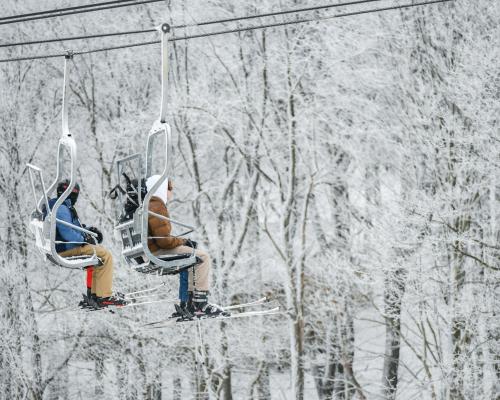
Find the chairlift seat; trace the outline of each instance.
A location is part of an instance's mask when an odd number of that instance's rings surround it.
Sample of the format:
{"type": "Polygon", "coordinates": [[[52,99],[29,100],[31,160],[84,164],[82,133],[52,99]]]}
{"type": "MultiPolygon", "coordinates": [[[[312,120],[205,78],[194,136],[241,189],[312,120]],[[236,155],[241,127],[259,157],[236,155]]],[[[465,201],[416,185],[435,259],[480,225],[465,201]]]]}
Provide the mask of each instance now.
{"type": "MultiPolygon", "coordinates": [[[[177,266],[173,265],[169,267],[160,266],[155,264],[150,261],[144,265],[142,265],[134,270],[143,273],[161,275],[159,276],[169,275],[173,275],[177,274],[194,266],[202,262],[202,260],[198,257],[196,257],[196,261],[192,263],[185,265],[186,264],[177,266]]],[[[190,252],[185,254],[178,254],[174,256],[170,256],[164,255],[157,257],[163,260],[172,261],[185,260],[191,257],[190,252]]]]}
{"type": "Polygon", "coordinates": [[[169,266],[160,266],[149,260],[144,251],[140,231],[140,225],[141,221],[139,216],[134,215],[134,218],[117,226],[116,229],[119,233],[122,244],[122,254],[126,262],[136,271],[141,273],[162,275],[160,276],[177,274],[184,270],[194,266],[201,262],[200,257],[193,257],[192,253],[170,254],[156,256],[161,260],[167,262],[169,266]]]}
{"type": "MultiPolygon", "coordinates": [[[[86,261],[92,259],[92,255],[82,255],[78,256],[74,256],[64,257],[66,259],[70,261],[86,261]]],[[[98,264],[94,265],[88,265],[80,268],[84,270],[91,267],[99,267],[103,265],[103,260],[97,256],[98,264]]],[[[53,257],[51,254],[46,254],[47,259],[52,263],[56,265],[60,265],[53,257]]]]}
{"type": "MultiPolygon", "coordinates": [[[[47,220],[42,220],[43,216],[39,213],[33,213],[30,224],[35,237],[37,246],[50,262],[55,265],[60,266],[60,263],[55,259],[51,253],[49,232],[50,224],[47,220]]],[[[93,255],[81,255],[77,256],[63,257],[67,260],[77,262],[84,262],[92,259],[93,255]]],[[[85,265],[78,269],[85,269],[94,266],[102,266],[103,262],[101,258],[97,257],[98,264],[89,265],[85,265]]]]}

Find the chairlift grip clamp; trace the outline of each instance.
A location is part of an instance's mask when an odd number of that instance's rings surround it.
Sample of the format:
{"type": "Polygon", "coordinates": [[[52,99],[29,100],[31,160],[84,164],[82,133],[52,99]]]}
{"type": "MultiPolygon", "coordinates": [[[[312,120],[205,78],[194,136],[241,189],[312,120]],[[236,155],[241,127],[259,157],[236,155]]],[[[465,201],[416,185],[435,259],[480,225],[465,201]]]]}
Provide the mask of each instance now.
{"type": "Polygon", "coordinates": [[[73,50],[67,50],[65,56],[64,54],[65,59],[73,59],[74,55],[75,54],[73,50]]]}

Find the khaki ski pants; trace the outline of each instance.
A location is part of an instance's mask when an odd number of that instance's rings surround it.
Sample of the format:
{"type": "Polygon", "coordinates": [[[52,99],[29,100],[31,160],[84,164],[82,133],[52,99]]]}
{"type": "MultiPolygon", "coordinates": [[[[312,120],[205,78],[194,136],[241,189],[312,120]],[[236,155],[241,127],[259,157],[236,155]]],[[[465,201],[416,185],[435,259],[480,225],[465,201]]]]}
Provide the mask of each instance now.
{"type": "MultiPolygon", "coordinates": [[[[208,291],[210,286],[209,278],[211,266],[211,261],[209,255],[205,251],[196,249],[195,254],[203,261],[195,267],[194,276],[193,273],[193,268],[189,268],[188,289],[190,292],[194,289],[202,291],[208,291]]],[[[163,255],[187,253],[192,253],[192,247],[182,245],[171,249],[159,249],[154,253],[156,256],[163,255]]]]}
{"type": "Polygon", "coordinates": [[[60,256],[65,257],[87,255],[93,255],[95,250],[96,255],[102,260],[103,266],[93,266],[93,275],[91,292],[99,297],[108,297],[112,295],[113,271],[113,262],[112,255],[109,250],[99,245],[92,245],[88,244],[83,246],[78,247],[58,253],[60,256]]]}

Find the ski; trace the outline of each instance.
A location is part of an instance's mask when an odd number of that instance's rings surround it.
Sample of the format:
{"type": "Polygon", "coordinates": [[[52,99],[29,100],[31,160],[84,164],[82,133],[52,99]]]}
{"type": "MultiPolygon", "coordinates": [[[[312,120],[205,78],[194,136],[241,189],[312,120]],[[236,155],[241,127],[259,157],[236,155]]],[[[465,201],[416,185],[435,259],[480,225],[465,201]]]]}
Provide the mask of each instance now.
{"type": "Polygon", "coordinates": [[[225,311],[236,309],[239,309],[246,308],[263,304],[267,302],[267,297],[263,297],[259,299],[251,302],[238,304],[227,306],[221,308],[225,311]]]}
{"type": "Polygon", "coordinates": [[[130,292],[123,294],[123,298],[128,299],[137,298],[142,297],[145,293],[157,291],[165,286],[165,283],[161,283],[163,284],[156,286],[152,288],[145,289],[132,292],[130,292]],[[139,295],[141,296],[136,296],[139,295]]]}
{"type": "Polygon", "coordinates": [[[114,305],[110,305],[106,307],[96,308],[88,304],[84,305],[82,301],[79,306],[72,306],[68,307],[58,310],[46,312],[43,314],[53,314],[69,312],[80,312],[84,313],[91,312],[98,312],[107,311],[113,313],[117,310],[128,308],[141,306],[145,306],[151,304],[164,303],[172,303],[177,301],[177,299],[167,298],[168,299],[150,300],[144,299],[141,301],[135,301],[135,299],[127,299],[129,303],[125,305],[116,306],[114,305]]]}
{"type": "MultiPolygon", "coordinates": [[[[224,307],[222,307],[222,310],[225,311],[247,308],[255,306],[266,304],[268,299],[265,297],[261,297],[263,298],[257,299],[257,300],[245,303],[241,303],[224,307]]],[[[172,320],[175,320],[181,318],[178,316],[172,316],[165,319],[144,324],[141,326],[144,327],[151,326],[159,324],[168,322],[172,320]]]]}
{"type": "Polygon", "coordinates": [[[120,310],[135,307],[143,306],[152,304],[163,303],[168,303],[175,302],[177,299],[165,299],[155,300],[135,302],[131,302],[125,305],[110,305],[106,307],[99,308],[87,307],[82,310],[88,312],[103,311],[107,311],[113,313],[120,310]]]}
{"type": "Polygon", "coordinates": [[[131,297],[124,297],[124,300],[129,301],[134,301],[140,299],[150,299],[164,295],[166,293],[154,293],[152,294],[147,294],[131,297]]]}
{"type": "Polygon", "coordinates": [[[271,309],[265,310],[256,311],[252,311],[237,313],[225,316],[224,315],[208,316],[195,317],[191,319],[173,318],[166,320],[163,324],[155,326],[150,326],[146,329],[159,329],[171,326],[178,323],[189,323],[208,320],[224,320],[257,316],[262,316],[278,314],[280,309],[276,307],[271,309]]]}
{"type": "Polygon", "coordinates": [[[177,299],[171,299],[166,298],[168,299],[152,300],[147,301],[133,302],[122,306],[114,307],[119,309],[133,307],[141,306],[150,304],[163,303],[161,302],[169,303],[173,303],[177,301],[177,299]]]}

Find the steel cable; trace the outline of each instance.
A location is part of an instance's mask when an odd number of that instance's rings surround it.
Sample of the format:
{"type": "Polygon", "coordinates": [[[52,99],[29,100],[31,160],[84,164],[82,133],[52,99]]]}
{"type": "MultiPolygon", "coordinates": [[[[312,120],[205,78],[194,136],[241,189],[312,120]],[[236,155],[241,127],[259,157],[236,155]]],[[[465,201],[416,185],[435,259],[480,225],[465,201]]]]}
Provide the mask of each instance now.
{"type": "MultiPolygon", "coordinates": [[[[199,38],[234,33],[284,26],[322,21],[327,20],[352,16],[381,12],[385,11],[406,9],[415,7],[456,1],[454,0],[434,0],[422,2],[372,9],[345,13],[328,16],[273,23],[232,29],[185,36],[175,37],[170,38],[169,41],[173,41],[187,40],[199,38]]],[[[124,45],[107,47],[78,52],[74,51],[74,55],[80,55],[107,51],[121,49],[157,44],[161,42],[159,39],[154,41],[134,43],[124,45]]],[[[52,58],[65,55],[66,53],[48,55],[21,57],[17,58],[5,59],[0,60],[0,63],[48,58],[52,58]]]]}
{"type": "Polygon", "coordinates": [[[0,48],[12,47],[28,45],[43,44],[58,42],[77,40],[89,39],[93,39],[97,38],[117,36],[130,35],[148,33],[152,32],[156,32],[156,28],[150,28],[150,29],[130,31],[109,33],[98,34],[67,37],[48,39],[39,40],[22,42],[14,43],[0,44],[0,48]]]}
{"type": "MultiPolygon", "coordinates": [[[[328,4],[320,6],[306,7],[297,9],[271,12],[240,17],[205,21],[198,23],[172,26],[172,29],[177,29],[204,26],[234,22],[251,19],[255,19],[290,14],[322,10],[333,8],[363,4],[383,1],[385,0],[358,0],[342,3],[328,4]]],[[[156,30],[152,28],[151,29],[119,32],[77,36],[47,39],[14,43],[0,44],[0,48],[39,44],[76,40],[89,39],[136,34],[153,32],[156,30]]]]}
{"type": "Polygon", "coordinates": [[[44,15],[45,14],[52,14],[65,11],[76,10],[80,9],[91,8],[99,6],[104,6],[108,5],[124,3],[128,3],[137,0],[112,0],[114,1],[109,1],[101,3],[96,3],[84,5],[55,9],[35,12],[17,15],[13,15],[4,17],[0,17],[0,21],[8,20],[13,19],[20,19],[28,17],[44,15]]]}
{"type": "Polygon", "coordinates": [[[69,15],[105,10],[124,7],[160,2],[165,0],[116,0],[103,3],[99,3],[82,6],[77,6],[60,9],[30,13],[17,16],[0,17],[0,25],[3,25],[30,21],[69,15]]]}

